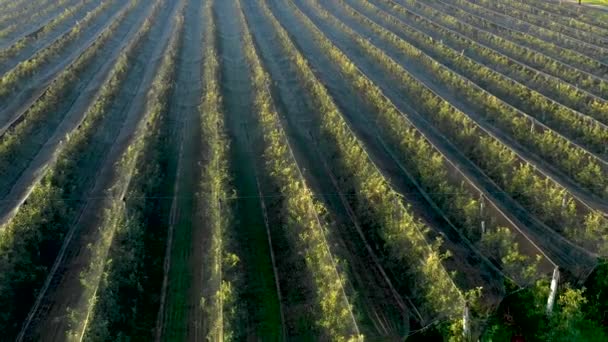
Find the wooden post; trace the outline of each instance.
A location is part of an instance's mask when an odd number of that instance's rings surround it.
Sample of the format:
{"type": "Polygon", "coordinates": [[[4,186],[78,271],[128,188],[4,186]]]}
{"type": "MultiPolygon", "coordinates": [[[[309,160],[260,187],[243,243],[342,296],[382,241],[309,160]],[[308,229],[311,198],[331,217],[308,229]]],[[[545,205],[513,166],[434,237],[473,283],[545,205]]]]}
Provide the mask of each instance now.
{"type": "Polygon", "coordinates": [[[546,312],[549,317],[552,313],[555,301],[559,279],[559,271],[558,267],[555,267],[552,278],[549,297],[548,298],[546,312]]]}

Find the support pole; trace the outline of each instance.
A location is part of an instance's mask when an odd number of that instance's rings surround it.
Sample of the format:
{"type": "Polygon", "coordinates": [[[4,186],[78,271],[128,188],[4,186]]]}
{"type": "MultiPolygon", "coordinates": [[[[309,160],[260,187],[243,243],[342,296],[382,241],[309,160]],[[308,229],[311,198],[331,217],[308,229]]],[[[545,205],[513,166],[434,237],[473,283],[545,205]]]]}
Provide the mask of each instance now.
{"type": "Polygon", "coordinates": [[[549,297],[548,298],[546,312],[549,317],[552,313],[555,301],[555,298],[557,293],[557,289],[559,281],[559,271],[558,267],[555,267],[552,278],[549,297]]]}
{"type": "Polygon", "coordinates": [[[463,312],[463,335],[464,341],[470,341],[471,337],[471,331],[470,314],[470,310],[468,302],[465,302],[465,304],[463,312]]]}

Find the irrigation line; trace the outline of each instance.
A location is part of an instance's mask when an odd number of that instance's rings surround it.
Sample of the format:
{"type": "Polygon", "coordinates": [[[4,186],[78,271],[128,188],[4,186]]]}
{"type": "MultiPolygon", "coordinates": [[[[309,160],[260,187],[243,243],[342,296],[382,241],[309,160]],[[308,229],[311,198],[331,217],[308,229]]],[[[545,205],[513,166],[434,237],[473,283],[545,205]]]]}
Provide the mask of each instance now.
{"type": "MultiPolygon", "coordinates": [[[[175,226],[178,224],[179,216],[178,198],[182,198],[184,197],[173,196],[170,211],[168,232],[167,233],[167,240],[165,246],[165,255],[163,263],[163,278],[161,290],[160,301],[156,322],[155,335],[155,341],[160,342],[162,338],[162,334],[164,329],[164,322],[165,306],[167,291],[169,280],[169,274],[171,267],[171,259],[173,244],[173,238],[175,226]]],[[[183,166],[182,164],[182,160],[184,144],[184,138],[183,129],[180,127],[180,134],[179,138],[180,144],[177,160],[178,160],[173,192],[176,194],[180,192],[180,178],[183,166]]]]}

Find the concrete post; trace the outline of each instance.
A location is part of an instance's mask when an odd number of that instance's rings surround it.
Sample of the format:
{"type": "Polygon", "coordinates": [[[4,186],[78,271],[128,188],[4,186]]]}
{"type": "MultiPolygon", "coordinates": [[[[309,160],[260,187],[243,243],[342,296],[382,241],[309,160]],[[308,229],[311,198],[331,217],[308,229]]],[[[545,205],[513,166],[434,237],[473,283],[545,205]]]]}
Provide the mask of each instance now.
{"type": "Polygon", "coordinates": [[[553,309],[557,292],[557,289],[559,281],[559,271],[558,267],[555,267],[552,278],[549,297],[548,298],[546,311],[548,316],[552,314],[553,309]]]}

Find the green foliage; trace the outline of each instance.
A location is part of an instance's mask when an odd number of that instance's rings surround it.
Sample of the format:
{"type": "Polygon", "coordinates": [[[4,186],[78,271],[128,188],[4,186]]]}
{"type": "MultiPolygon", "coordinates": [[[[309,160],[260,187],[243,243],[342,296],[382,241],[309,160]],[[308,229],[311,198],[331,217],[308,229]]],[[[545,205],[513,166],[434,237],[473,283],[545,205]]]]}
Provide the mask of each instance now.
{"type": "Polygon", "coordinates": [[[501,341],[508,340],[515,334],[523,335],[528,341],[602,341],[608,338],[607,332],[600,326],[598,317],[588,311],[585,307],[589,302],[585,289],[575,289],[566,284],[560,287],[559,294],[552,314],[547,317],[545,310],[549,288],[548,281],[540,281],[533,286],[517,293],[506,299],[499,311],[491,321],[482,339],[484,341],[501,341]]]}
{"type": "MultiPolygon", "coordinates": [[[[556,34],[561,33],[601,46],[605,43],[599,37],[608,35],[608,28],[595,25],[579,20],[575,18],[576,14],[572,12],[568,13],[568,18],[561,17],[549,11],[542,9],[538,6],[538,2],[534,4],[530,4],[512,0],[501,3],[496,3],[486,0],[478,0],[482,5],[468,4],[469,7],[482,14],[487,13],[487,8],[505,13],[509,12],[509,16],[515,18],[536,24],[543,28],[540,32],[552,32],[553,34],[549,36],[554,41],[562,43],[566,40],[563,35],[556,34]]],[[[551,6],[553,10],[559,6],[551,6]]],[[[602,24],[600,21],[595,24],[602,24]]],[[[578,51],[574,45],[574,50],[578,51]]]]}
{"type": "MultiPolygon", "coordinates": [[[[0,188],[4,188],[14,183],[16,179],[30,163],[35,154],[41,149],[46,141],[60,124],[71,104],[80,94],[80,78],[92,77],[95,70],[92,66],[98,63],[104,63],[100,59],[101,54],[118,29],[128,21],[130,10],[124,12],[95,42],[64,71],[60,74],[39,99],[23,114],[22,118],[9,128],[0,139],[0,173],[2,177],[0,181],[0,188]]],[[[135,2],[130,8],[134,8],[135,2]]]]}
{"type": "MultiPolygon", "coordinates": [[[[574,68],[551,57],[535,50],[531,49],[526,46],[532,39],[531,35],[522,34],[518,35],[510,30],[499,30],[491,22],[455,7],[451,15],[436,10],[422,2],[413,0],[403,0],[404,4],[443,24],[457,32],[473,38],[479,42],[500,52],[507,56],[512,57],[536,69],[567,82],[571,85],[564,84],[560,87],[578,87],[603,98],[608,95],[608,83],[585,72],[574,68]]],[[[405,13],[405,8],[396,5],[392,0],[382,0],[385,2],[390,1],[391,7],[400,12],[405,13]]],[[[547,46],[552,44],[536,38],[532,46],[547,46]]],[[[589,59],[582,59],[578,56],[573,65],[581,66],[581,62],[589,61],[589,59]]],[[[568,53],[568,49],[561,52],[568,53]]]]}
{"type": "Polygon", "coordinates": [[[540,254],[534,259],[524,255],[519,251],[519,247],[512,233],[508,228],[503,227],[499,227],[495,230],[491,230],[482,236],[481,243],[481,248],[487,253],[498,253],[497,258],[501,261],[506,273],[512,276],[518,284],[530,284],[539,278],[538,269],[538,265],[541,260],[540,254]]]}
{"type": "MultiPolygon", "coordinates": [[[[437,80],[449,85],[450,89],[456,92],[489,121],[514,137],[523,145],[529,148],[559,168],[590,191],[601,196],[608,196],[608,180],[603,176],[607,171],[595,157],[557,133],[537,124],[535,129],[530,130],[530,119],[523,113],[517,110],[467,79],[462,77],[447,67],[437,62],[414,46],[402,40],[373,22],[366,20],[367,24],[385,40],[399,48],[407,56],[416,60],[437,80]]],[[[524,98],[518,102],[530,113],[536,113],[558,130],[585,142],[593,150],[603,154],[608,132],[595,124],[591,124],[573,112],[556,105],[539,94],[532,92],[525,86],[515,83],[486,67],[479,65],[468,58],[442,44],[430,44],[428,48],[458,70],[464,71],[466,76],[483,83],[485,87],[491,90],[498,90],[505,96],[518,99],[524,98]]],[[[416,35],[421,42],[428,42],[429,38],[422,35],[417,31],[409,34],[416,35]]],[[[389,68],[393,71],[399,68],[388,60],[383,64],[392,64],[389,68]]],[[[375,51],[380,59],[383,53],[375,51]]]]}
{"type": "MultiPolygon", "coordinates": [[[[296,67],[300,80],[309,92],[314,105],[318,108],[318,120],[320,120],[323,146],[327,154],[334,157],[339,164],[339,178],[345,182],[345,191],[353,191],[358,195],[351,199],[362,222],[367,222],[378,231],[384,242],[389,255],[397,262],[407,266],[413,293],[419,304],[434,315],[452,318],[457,316],[462,308],[463,300],[462,295],[442,265],[442,261],[446,256],[439,252],[440,241],[429,241],[426,235],[428,228],[414,217],[409,209],[403,205],[399,196],[388,184],[382,175],[372,162],[364,149],[343,118],[342,114],[325,88],[314,75],[307,61],[292,43],[287,33],[265,5],[264,10],[275,28],[284,50],[296,67]]],[[[308,28],[318,42],[327,49],[327,39],[315,25],[294,6],[295,14],[308,28]]],[[[347,71],[352,71],[356,67],[349,61],[341,59],[339,66],[347,71]]],[[[339,52],[328,48],[328,54],[335,57],[339,52]]]]}
{"type": "MultiPolygon", "coordinates": [[[[343,74],[354,84],[371,108],[370,112],[377,114],[376,121],[381,131],[387,134],[392,145],[397,146],[400,150],[400,157],[411,169],[415,177],[427,191],[429,195],[462,230],[465,236],[474,243],[478,242],[481,235],[480,226],[482,219],[486,219],[486,230],[491,231],[497,228],[493,223],[492,217],[481,217],[480,209],[480,202],[470,190],[447,175],[453,173],[445,157],[438,152],[401,112],[383,95],[381,90],[359,70],[355,68],[342,68],[343,74]]],[[[499,244],[497,249],[485,249],[486,254],[499,263],[504,262],[503,255],[515,252],[506,244],[499,244]]],[[[347,56],[326,40],[322,43],[326,49],[334,52],[330,55],[338,65],[346,65],[351,62],[347,56]]],[[[357,39],[358,37],[348,28],[331,16],[315,1],[313,5],[317,11],[357,39]]],[[[508,270],[515,273],[519,279],[519,271],[507,265],[508,270]]],[[[362,24],[370,26],[375,24],[363,20],[362,24]]],[[[355,12],[351,12],[356,18],[363,19],[355,12]]],[[[537,264],[530,261],[533,269],[537,264]]]]}
{"type": "MultiPolygon", "coordinates": [[[[88,267],[81,274],[81,282],[85,291],[83,297],[91,301],[82,309],[72,310],[72,330],[69,334],[74,339],[80,339],[81,332],[85,339],[106,340],[119,340],[136,336],[147,336],[151,338],[158,308],[158,297],[162,276],[162,258],[165,249],[157,248],[165,238],[166,212],[159,201],[147,198],[157,194],[164,178],[162,159],[166,146],[162,145],[162,135],[167,133],[163,128],[166,123],[166,102],[171,89],[178,34],[182,30],[179,25],[175,28],[167,50],[151,88],[147,95],[146,113],[137,126],[134,136],[115,167],[113,185],[108,194],[97,243],[90,245],[92,255],[88,267]]],[[[138,42],[148,34],[150,27],[143,25],[138,34],[138,42]]],[[[117,69],[125,73],[129,65],[124,56],[126,65],[117,69]]],[[[109,83],[120,89],[121,79],[109,83]]],[[[160,2],[156,2],[153,13],[158,14],[160,2]]],[[[137,44],[133,45],[129,52],[136,50],[137,44]]]]}
{"type": "Polygon", "coordinates": [[[238,289],[232,284],[234,280],[230,278],[231,270],[238,266],[239,260],[237,256],[227,251],[228,229],[230,215],[228,203],[230,194],[227,166],[229,142],[224,133],[224,121],[221,103],[219,65],[219,60],[217,55],[216,40],[217,33],[213,11],[214,1],[208,1],[203,9],[206,22],[204,38],[205,44],[203,68],[204,91],[200,108],[202,145],[201,156],[206,165],[202,170],[197,202],[200,209],[200,222],[205,222],[206,228],[210,235],[210,239],[205,258],[205,283],[202,292],[206,302],[203,307],[207,339],[211,341],[232,340],[234,336],[233,330],[238,328],[234,319],[237,315],[238,305],[236,301],[238,289]]]}
{"type": "Polygon", "coordinates": [[[16,11],[9,8],[15,9],[19,3],[19,1],[7,2],[13,6],[5,6],[6,10],[0,10],[0,31],[0,38],[4,38],[11,35],[20,27],[19,20],[26,20],[32,23],[40,21],[42,19],[58,9],[65,7],[70,0],[60,0],[44,6],[41,3],[49,0],[38,0],[34,1],[27,1],[27,5],[20,4],[21,6],[16,11]]]}
{"type": "MultiPolygon", "coordinates": [[[[244,36],[243,42],[246,56],[251,68],[255,102],[265,146],[266,167],[284,198],[283,205],[283,213],[286,217],[286,228],[294,243],[303,252],[305,261],[314,282],[317,305],[320,311],[317,323],[324,329],[331,340],[338,341],[357,341],[363,339],[356,322],[349,299],[344,289],[345,277],[337,267],[339,263],[333,256],[325,232],[326,228],[319,218],[317,208],[321,205],[316,202],[300,171],[288,141],[285,135],[269,89],[270,79],[257,55],[253,40],[247,25],[242,9],[240,14],[244,36]]],[[[289,42],[285,32],[271,12],[264,0],[260,6],[281,37],[283,43],[289,42]]]]}
{"type": "MultiPolygon", "coordinates": [[[[399,83],[402,90],[409,98],[416,99],[413,104],[415,108],[426,115],[446,136],[454,137],[453,142],[492,179],[550,226],[562,228],[569,238],[597,250],[605,249],[604,240],[582,239],[583,235],[573,233],[572,227],[588,231],[594,228],[585,226],[590,217],[598,214],[575,201],[572,197],[562,186],[533,169],[531,165],[519,158],[511,149],[483,130],[468,116],[420,82],[400,65],[367,40],[360,37],[350,28],[334,20],[334,24],[350,35],[367,55],[374,58],[399,83]]],[[[602,175],[607,171],[602,169],[592,156],[551,131],[530,133],[528,119],[509,115],[510,107],[479,89],[441,64],[437,63],[418,49],[350,8],[350,14],[372,29],[386,41],[400,49],[407,56],[416,60],[440,81],[450,85],[453,90],[460,92],[473,105],[480,103],[480,111],[497,124],[504,125],[505,130],[512,130],[516,137],[533,148],[539,149],[547,159],[561,164],[573,178],[584,184],[591,191],[601,195],[606,195],[608,179],[602,175]]],[[[450,55],[455,60],[464,60],[458,55],[450,55]]],[[[435,44],[439,50],[443,49],[441,44],[435,44]]]]}
{"type": "MultiPolygon", "coordinates": [[[[127,58],[123,56],[119,60],[107,83],[102,86],[101,94],[95,105],[88,109],[80,129],[71,133],[55,163],[50,165],[39,183],[35,185],[25,204],[20,207],[13,218],[3,226],[0,235],[0,302],[5,309],[0,317],[0,328],[8,337],[15,333],[35,298],[36,291],[40,288],[58,253],[65,235],[70,227],[74,224],[73,219],[78,211],[83,205],[82,201],[74,201],[73,197],[78,196],[89,180],[79,174],[82,162],[88,160],[96,150],[89,149],[93,134],[106,115],[106,108],[115,94],[114,82],[124,76],[123,68],[127,58]]],[[[87,55],[93,54],[96,49],[92,49],[87,55]]]]}

